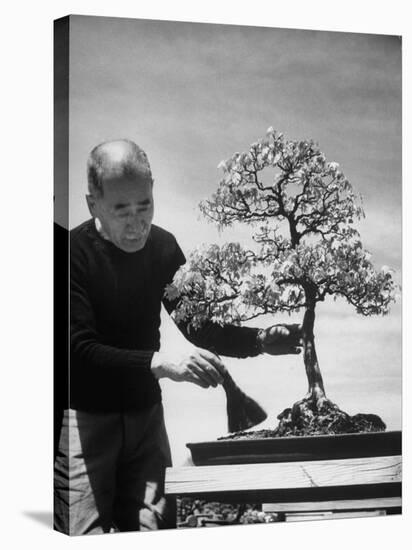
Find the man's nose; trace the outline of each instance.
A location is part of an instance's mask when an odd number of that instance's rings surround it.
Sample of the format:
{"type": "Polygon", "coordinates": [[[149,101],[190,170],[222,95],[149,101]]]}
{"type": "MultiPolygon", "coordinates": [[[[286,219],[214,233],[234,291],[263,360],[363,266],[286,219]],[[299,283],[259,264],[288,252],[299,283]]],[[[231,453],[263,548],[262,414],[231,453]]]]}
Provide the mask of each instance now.
{"type": "Polygon", "coordinates": [[[145,222],[138,214],[134,215],[132,214],[128,216],[127,223],[127,227],[131,229],[138,230],[142,231],[145,226],[145,222]]]}

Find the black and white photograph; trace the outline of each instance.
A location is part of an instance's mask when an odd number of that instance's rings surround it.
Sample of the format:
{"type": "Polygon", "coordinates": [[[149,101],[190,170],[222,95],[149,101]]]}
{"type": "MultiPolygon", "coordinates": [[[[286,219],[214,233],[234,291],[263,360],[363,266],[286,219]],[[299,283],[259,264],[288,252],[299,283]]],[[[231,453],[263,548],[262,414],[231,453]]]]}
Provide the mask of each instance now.
{"type": "Polygon", "coordinates": [[[59,532],[74,535],[392,515],[401,513],[401,268],[402,41],[400,36],[71,15],[55,22],[55,259],[55,388],[54,528],[59,532]]]}
{"type": "Polygon", "coordinates": [[[397,35],[145,19],[70,15],[54,22],[54,530],[73,536],[94,534],[298,522],[313,520],[391,516],[402,514],[402,37],[397,35]]]}

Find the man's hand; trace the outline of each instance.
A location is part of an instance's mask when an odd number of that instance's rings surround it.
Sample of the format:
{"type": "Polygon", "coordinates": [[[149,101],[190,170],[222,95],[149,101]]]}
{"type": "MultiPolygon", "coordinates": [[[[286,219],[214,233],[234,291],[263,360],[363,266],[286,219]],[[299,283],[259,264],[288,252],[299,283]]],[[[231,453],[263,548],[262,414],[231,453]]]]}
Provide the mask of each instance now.
{"type": "Polygon", "coordinates": [[[295,354],[299,354],[301,351],[302,341],[301,343],[302,333],[302,327],[298,324],[278,324],[258,332],[258,339],[262,353],[267,353],[272,355],[295,354]]]}
{"type": "Polygon", "coordinates": [[[178,382],[185,381],[193,383],[203,388],[214,387],[223,383],[223,376],[226,370],[221,360],[215,354],[203,349],[194,347],[191,352],[184,354],[170,354],[158,352],[154,353],[151,365],[151,370],[157,379],[165,377],[178,382]]]}

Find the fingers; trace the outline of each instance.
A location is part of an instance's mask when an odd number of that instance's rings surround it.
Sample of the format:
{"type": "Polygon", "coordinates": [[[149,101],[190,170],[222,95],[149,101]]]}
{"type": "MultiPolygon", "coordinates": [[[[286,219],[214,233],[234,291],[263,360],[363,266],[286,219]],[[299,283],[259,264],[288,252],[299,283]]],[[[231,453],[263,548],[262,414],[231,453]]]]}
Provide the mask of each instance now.
{"type": "Polygon", "coordinates": [[[282,339],[288,336],[289,336],[289,332],[285,325],[275,325],[265,330],[265,334],[267,338],[268,337],[272,339],[282,339]]]}
{"type": "Polygon", "coordinates": [[[297,346],[293,346],[278,345],[274,346],[268,346],[265,350],[265,352],[271,355],[286,355],[290,354],[297,355],[301,353],[301,348],[297,346]]]}
{"type": "Polygon", "coordinates": [[[293,334],[300,335],[302,330],[302,326],[297,323],[293,323],[295,324],[280,324],[274,325],[265,330],[273,330],[273,329],[277,332],[283,334],[288,334],[286,335],[293,334]]]}
{"type": "Polygon", "coordinates": [[[301,337],[302,333],[302,330],[301,325],[297,324],[291,324],[287,325],[284,325],[284,327],[287,331],[288,332],[288,336],[295,337],[301,337]]]}
{"type": "Polygon", "coordinates": [[[287,325],[280,325],[276,328],[278,329],[278,334],[283,337],[288,337],[292,334],[291,333],[287,325]]]}
{"type": "Polygon", "coordinates": [[[284,326],[289,330],[290,333],[294,334],[298,334],[300,335],[302,330],[302,326],[300,324],[296,323],[294,324],[288,324],[284,326]]]}
{"type": "Polygon", "coordinates": [[[222,361],[217,355],[207,350],[201,348],[197,348],[197,351],[200,356],[210,364],[212,365],[214,371],[217,372],[217,380],[219,384],[223,383],[223,379],[227,371],[227,370],[222,361]]]}
{"type": "Polygon", "coordinates": [[[223,383],[223,377],[218,368],[224,369],[223,364],[219,358],[212,353],[195,347],[191,354],[184,361],[184,374],[183,379],[187,381],[195,383],[203,388],[214,387],[223,383]]]}
{"type": "Polygon", "coordinates": [[[282,339],[280,343],[282,345],[293,347],[301,346],[302,345],[301,340],[301,338],[297,336],[289,336],[287,337],[282,339]]]}
{"type": "Polygon", "coordinates": [[[194,384],[202,388],[206,388],[210,387],[210,384],[202,379],[202,378],[198,376],[198,374],[192,371],[191,371],[185,376],[186,381],[194,384]]]}
{"type": "MultiPolygon", "coordinates": [[[[166,377],[177,382],[191,382],[203,388],[215,387],[219,384],[223,383],[223,377],[215,367],[205,358],[198,352],[196,347],[190,355],[185,354],[174,356],[169,356],[165,354],[156,353],[152,362],[152,368],[156,373],[156,367],[160,375],[157,377],[166,377]]],[[[216,361],[221,362],[217,357],[216,361]]],[[[215,357],[212,353],[210,357],[215,357]]]]}
{"type": "Polygon", "coordinates": [[[207,361],[200,357],[196,357],[196,362],[191,364],[191,368],[199,377],[201,379],[210,386],[215,387],[221,382],[222,378],[218,371],[211,365],[207,361]]]}
{"type": "Polygon", "coordinates": [[[301,326],[298,324],[284,324],[280,325],[275,325],[266,329],[265,333],[266,341],[269,343],[273,343],[277,342],[281,345],[287,345],[292,346],[299,345],[302,335],[301,330],[301,326]]]}

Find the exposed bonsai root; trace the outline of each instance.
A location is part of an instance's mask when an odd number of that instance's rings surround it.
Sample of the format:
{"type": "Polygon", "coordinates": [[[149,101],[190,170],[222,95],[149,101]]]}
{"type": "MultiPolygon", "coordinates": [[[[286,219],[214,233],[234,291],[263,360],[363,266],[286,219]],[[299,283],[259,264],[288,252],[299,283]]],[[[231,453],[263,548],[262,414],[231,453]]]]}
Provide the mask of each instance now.
{"type": "MultiPolygon", "coordinates": [[[[297,402],[292,406],[291,413],[294,421],[298,421],[299,419],[306,410],[312,411],[314,415],[321,412],[324,408],[331,404],[333,405],[326,396],[324,391],[318,386],[313,386],[315,387],[310,388],[308,392],[303,399],[297,402]]],[[[281,415],[277,418],[280,419],[281,415]]]]}
{"type": "Polygon", "coordinates": [[[322,434],[347,433],[355,431],[351,425],[350,420],[350,416],[346,413],[340,410],[338,406],[324,396],[320,397],[312,397],[306,398],[294,404],[292,408],[287,408],[278,416],[279,424],[275,431],[277,436],[298,435],[311,435],[322,434]]]}
{"type": "Polygon", "coordinates": [[[234,433],[218,439],[255,439],[259,438],[316,435],[373,432],[385,431],[386,425],[378,415],[358,413],[352,417],[342,410],[325,396],[324,392],[315,391],[310,393],[291,407],[286,409],[278,415],[279,424],[274,430],[260,430],[252,432],[248,431],[234,433]]]}

